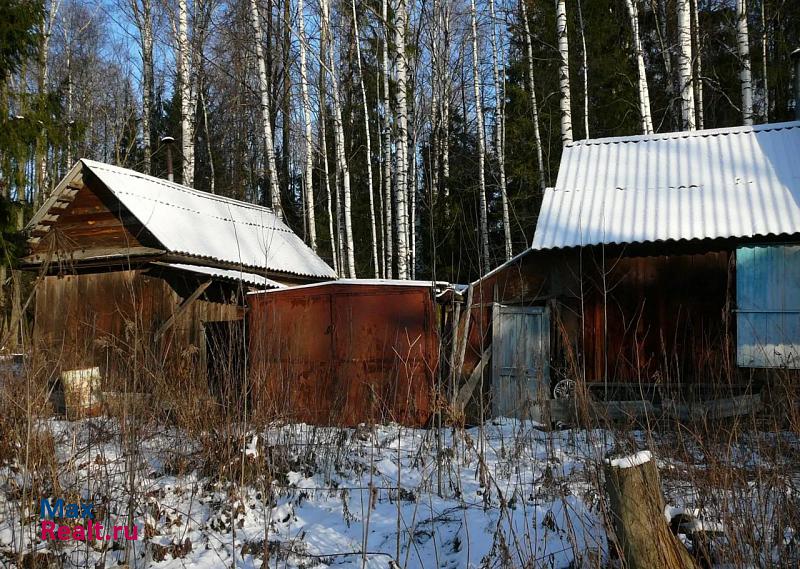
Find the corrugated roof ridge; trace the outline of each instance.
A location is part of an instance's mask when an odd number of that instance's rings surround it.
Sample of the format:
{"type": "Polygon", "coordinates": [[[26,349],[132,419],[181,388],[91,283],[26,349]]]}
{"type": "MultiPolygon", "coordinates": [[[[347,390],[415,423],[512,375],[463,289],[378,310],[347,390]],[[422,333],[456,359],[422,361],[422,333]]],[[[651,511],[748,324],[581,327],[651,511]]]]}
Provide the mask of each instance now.
{"type": "Polygon", "coordinates": [[[634,144],[644,142],[653,142],[665,140],[672,140],[686,138],[702,138],[746,134],[754,132],[763,132],[796,129],[800,129],[800,121],[788,121],[780,123],[767,123],[759,125],[727,127],[722,128],[687,131],[633,135],[581,140],[577,140],[567,144],[564,148],[573,148],[584,146],[619,144],[634,144]]]}
{"type": "Polygon", "coordinates": [[[272,215],[277,217],[274,210],[266,206],[246,202],[232,198],[199,190],[160,178],[129,169],[100,162],[84,158],[80,161],[90,168],[95,168],[111,172],[115,172],[132,177],[143,179],[169,188],[187,193],[198,197],[204,199],[226,203],[240,207],[268,212],[272,215]]]}

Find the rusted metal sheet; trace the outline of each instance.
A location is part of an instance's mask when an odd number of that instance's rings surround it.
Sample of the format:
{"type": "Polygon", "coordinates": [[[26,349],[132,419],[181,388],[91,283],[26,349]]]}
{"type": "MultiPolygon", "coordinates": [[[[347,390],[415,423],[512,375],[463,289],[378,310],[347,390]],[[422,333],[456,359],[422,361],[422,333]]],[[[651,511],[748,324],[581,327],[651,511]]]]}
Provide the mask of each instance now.
{"type": "Polygon", "coordinates": [[[409,425],[423,425],[428,421],[432,408],[432,392],[438,359],[438,335],[432,288],[424,285],[363,284],[349,282],[322,284],[249,295],[248,331],[250,372],[255,407],[266,417],[320,424],[354,425],[363,422],[394,421],[409,425]]]}

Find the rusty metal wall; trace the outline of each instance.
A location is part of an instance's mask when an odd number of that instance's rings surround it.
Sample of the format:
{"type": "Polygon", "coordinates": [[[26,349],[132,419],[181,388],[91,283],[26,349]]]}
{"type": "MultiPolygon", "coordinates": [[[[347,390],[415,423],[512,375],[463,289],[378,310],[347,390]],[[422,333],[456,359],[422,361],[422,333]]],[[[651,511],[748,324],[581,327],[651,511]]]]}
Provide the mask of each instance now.
{"type": "Polygon", "coordinates": [[[409,425],[423,425],[428,421],[432,408],[432,394],[438,359],[437,321],[431,287],[424,286],[377,284],[332,283],[250,295],[248,316],[249,366],[255,407],[262,416],[318,424],[354,425],[363,422],[394,421],[409,425]]]}

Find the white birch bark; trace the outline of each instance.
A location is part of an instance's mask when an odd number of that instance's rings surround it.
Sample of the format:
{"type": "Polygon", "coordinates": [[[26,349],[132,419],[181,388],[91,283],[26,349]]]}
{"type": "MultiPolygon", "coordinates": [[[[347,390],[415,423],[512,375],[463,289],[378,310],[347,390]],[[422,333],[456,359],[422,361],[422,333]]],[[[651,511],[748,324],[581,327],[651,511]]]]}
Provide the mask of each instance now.
{"type": "Polygon", "coordinates": [[[312,250],[316,252],[317,248],[316,225],[313,188],[313,156],[312,133],[312,113],[309,92],[307,66],[305,22],[304,5],[303,0],[297,0],[298,20],[298,33],[300,53],[300,75],[301,93],[303,108],[304,132],[304,143],[305,155],[303,184],[304,198],[304,209],[307,239],[312,250]]]}
{"type": "Polygon", "coordinates": [[[353,29],[357,63],[364,116],[367,174],[368,180],[368,197],[370,214],[371,232],[371,238],[373,261],[374,275],[377,279],[379,275],[379,267],[377,237],[376,222],[374,200],[374,192],[372,162],[372,154],[370,124],[368,103],[361,60],[360,38],[358,24],[358,18],[355,0],[351,0],[353,20],[353,29]]]}
{"type": "Polygon", "coordinates": [[[539,170],[540,188],[543,193],[546,186],[546,173],[544,167],[542,148],[542,142],[539,125],[538,106],[536,95],[532,44],[532,40],[526,5],[527,0],[520,0],[527,56],[528,70],[528,87],[530,99],[534,136],[534,143],[537,161],[537,166],[539,170]]]}
{"type": "Polygon", "coordinates": [[[695,102],[692,75],[692,68],[693,64],[692,53],[691,9],[689,0],[677,0],[678,6],[678,38],[679,42],[678,69],[679,88],[681,99],[681,107],[682,129],[690,131],[695,130],[696,126],[695,115],[695,102]]]}
{"type": "Polygon", "coordinates": [[[478,151],[479,212],[479,237],[482,249],[481,270],[488,269],[490,261],[489,253],[488,222],[485,176],[485,138],[482,95],[479,63],[478,56],[478,42],[477,19],[475,0],[471,0],[470,14],[471,12],[472,44],[473,88],[475,104],[478,151]]]}
{"type": "Polygon", "coordinates": [[[182,174],[183,184],[190,187],[194,186],[195,114],[195,108],[193,102],[191,67],[191,48],[189,39],[188,20],[188,9],[187,0],[178,0],[178,28],[177,32],[178,62],[178,78],[181,97],[181,136],[182,174]]]}
{"type": "Polygon", "coordinates": [[[258,0],[250,0],[251,21],[254,31],[254,39],[258,71],[261,118],[264,142],[266,173],[268,181],[272,208],[280,219],[283,215],[275,154],[271,119],[270,96],[266,64],[262,43],[263,41],[261,19],[258,6],[258,0]]]}
{"type": "Polygon", "coordinates": [[[751,63],[749,45],[749,37],[747,15],[747,4],[746,0],[736,0],[737,36],[737,44],[740,67],[739,79],[740,77],[741,95],[742,102],[741,104],[743,125],[753,125],[753,108],[752,85],[751,63]]]}
{"type": "Polygon", "coordinates": [[[630,19],[634,51],[637,65],[638,81],[638,93],[642,131],[645,135],[653,133],[653,126],[650,103],[649,90],[647,82],[646,71],[640,35],[639,33],[638,0],[625,0],[626,5],[630,19]]]}
{"type": "Polygon", "coordinates": [[[153,25],[152,4],[151,0],[131,0],[131,7],[133,11],[135,21],[139,34],[139,43],[142,61],[142,131],[144,170],[145,174],[151,174],[152,149],[151,142],[152,103],[154,87],[153,49],[153,25]]]}
{"type": "Polygon", "coordinates": [[[692,0],[692,7],[694,30],[694,35],[696,39],[695,69],[695,79],[694,84],[695,90],[697,126],[701,131],[704,127],[703,85],[702,58],[702,46],[701,41],[702,37],[701,30],[699,23],[698,0],[692,0]]]}
{"type": "Polygon", "coordinates": [[[382,163],[383,173],[384,219],[384,274],[386,278],[391,278],[393,273],[393,220],[392,209],[391,132],[391,114],[389,84],[389,37],[388,14],[388,0],[382,0],[381,7],[381,13],[383,24],[382,74],[382,125],[383,135],[382,139],[383,149],[382,163]]]}
{"type": "Polygon", "coordinates": [[[408,163],[407,159],[408,147],[407,70],[407,63],[405,38],[407,19],[407,9],[406,0],[399,0],[396,12],[395,31],[396,63],[397,93],[397,138],[396,142],[397,166],[396,186],[394,194],[395,198],[396,224],[397,241],[396,246],[397,270],[399,279],[408,279],[408,225],[406,200],[408,189],[408,163]]]}
{"type": "MultiPolygon", "coordinates": [[[[341,179],[342,189],[342,203],[341,214],[344,231],[344,237],[342,263],[346,268],[346,275],[350,278],[356,278],[351,210],[351,184],[349,168],[345,152],[345,144],[341,105],[336,64],[334,54],[335,50],[333,44],[328,44],[328,61],[333,107],[334,135],[337,175],[341,179]]],[[[320,4],[322,15],[322,25],[325,37],[330,37],[329,30],[329,21],[330,21],[328,0],[321,0],[320,4]]]]}
{"type": "Polygon", "coordinates": [[[498,163],[498,169],[502,211],[505,251],[505,259],[509,260],[512,256],[512,244],[509,209],[505,168],[504,137],[504,124],[505,120],[503,98],[504,100],[504,82],[500,82],[500,64],[499,59],[495,7],[494,0],[489,0],[490,14],[492,25],[491,41],[492,45],[493,75],[495,99],[495,121],[494,140],[495,152],[498,163]]]}
{"type": "Polygon", "coordinates": [[[573,140],[571,113],[571,100],[569,70],[569,60],[568,37],[566,7],[566,0],[556,0],[556,17],[557,37],[560,60],[559,71],[560,104],[562,144],[570,144],[573,140]]]}

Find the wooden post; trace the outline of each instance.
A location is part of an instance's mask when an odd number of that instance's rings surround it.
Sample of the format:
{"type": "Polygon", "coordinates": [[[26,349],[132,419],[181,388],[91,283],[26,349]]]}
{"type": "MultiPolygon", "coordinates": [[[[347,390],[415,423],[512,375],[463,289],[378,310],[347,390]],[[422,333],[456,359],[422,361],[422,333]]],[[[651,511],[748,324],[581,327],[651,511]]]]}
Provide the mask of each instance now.
{"type": "Polygon", "coordinates": [[[661,490],[657,467],[649,451],[643,451],[631,456],[606,460],[605,469],[606,490],[609,498],[613,527],[624,564],[628,569],[698,569],[698,565],[677,537],[670,531],[664,516],[664,500],[661,490]]]}

